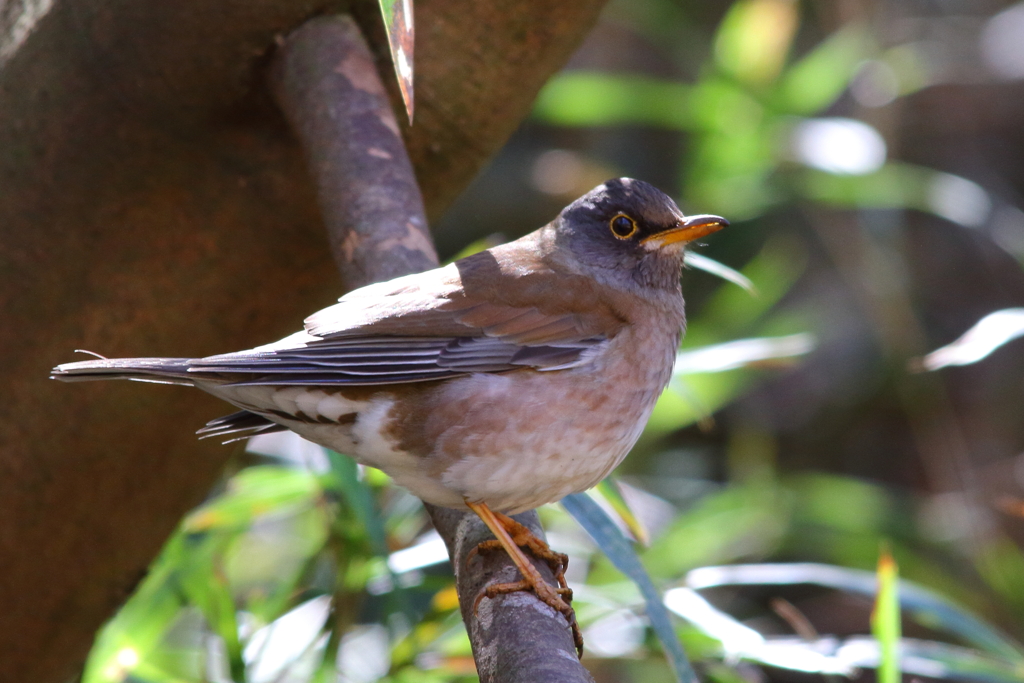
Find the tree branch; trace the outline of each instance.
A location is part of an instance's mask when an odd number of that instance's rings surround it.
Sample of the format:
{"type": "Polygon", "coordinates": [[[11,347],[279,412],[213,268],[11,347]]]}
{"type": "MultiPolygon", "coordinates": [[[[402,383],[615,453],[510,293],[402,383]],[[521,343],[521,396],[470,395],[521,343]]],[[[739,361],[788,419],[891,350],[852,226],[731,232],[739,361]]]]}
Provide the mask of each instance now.
{"type": "MultiPolygon", "coordinates": [[[[335,257],[347,286],[354,287],[437,266],[437,262],[415,178],[394,115],[372,57],[355,22],[345,16],[312,20],[285,39],[271,69],[272,91],[306,151],[335,257]]],[[[568,683],[593,680],[578,661],[566,619],[531,595],[519,593],[482,601],[476,613],[473,608],[477,596],[489,582],[517,580],[519,574],[505,552],[479,555],[467,564],[467,555],[480,541],[494,537],[474,514],[427,505],[429,514],[447,544],[455,571],[462,612],[470,636],[480,678],[486,683],[514,683],[553,679],[568,683]]],[[[536,512],[517,515],[517,519],[543,538],[536,512]]],[[[538,561],[537,566],[553,584],[549,568],[538,561]]]]}
{"type": "Polygon", "coordinates": [[[439,261],[428,230],[422,197],[397,123],[373,59],[357,24],[349,17],[321,17],[308,22],[284,39],[270,70],[271,89],[305,152],[330,240],[332,252],[347,290],[436,267],[439,261]]]}

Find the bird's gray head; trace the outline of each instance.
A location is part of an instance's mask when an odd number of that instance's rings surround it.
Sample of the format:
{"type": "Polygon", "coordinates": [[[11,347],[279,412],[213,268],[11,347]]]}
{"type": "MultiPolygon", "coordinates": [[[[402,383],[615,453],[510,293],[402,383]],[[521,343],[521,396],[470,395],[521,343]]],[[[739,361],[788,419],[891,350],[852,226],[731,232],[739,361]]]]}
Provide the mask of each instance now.
{"type": "Polygon", "coordinates": [[[554,223],[555,239],[588,272],[608,284],[628,289],[637,287],[678,290],[684,247],[689,242],[714,232],[729,224],[724,218],[707,215],[685,217],[670,197],[646,182],[627,178],[620,178],[607,181],[566,207],[554,223]]]}

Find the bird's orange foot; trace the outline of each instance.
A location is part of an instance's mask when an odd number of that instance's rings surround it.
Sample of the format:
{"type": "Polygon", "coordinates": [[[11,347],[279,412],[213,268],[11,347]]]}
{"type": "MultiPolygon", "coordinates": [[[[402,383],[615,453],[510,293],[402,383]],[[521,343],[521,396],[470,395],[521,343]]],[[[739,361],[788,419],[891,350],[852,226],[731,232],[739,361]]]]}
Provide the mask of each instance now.
{"type": "Polygon", "coordinates": [[[468,554],[467,561],[478,552],[504,548],[523,577],[522,581],[490,585],[478,595],[474,604],[474,613],[484,597],[494,599],[499,595],[523,591],[531,591],[543,602],[565,617],[569,623],[578,655],[583,656],[583,638],[571,606],[572,592],[566,584],[564,572],[568,562],[567,556],[552,551],[546,543],[537,537],[527,528],[506,515],[494,512],[484,504],[467,501],[467,506],[476,513],[496,537],[497,541],[483,541],[468,554]],[[524,552],[523,548],[529,549],[534,556],[550,565],[558,583],[557,588],[548,584],[524,552]]]}
{"type": "MultiPolygon", "coordinates": [[[[560,588],[568,590],[565,574],[569,560],[568,555],[553,551],[547,543],[535,535],[525,526],[504,514],[500,513],[494,513],[496,518],[508,532],[513,542],[519,547],[529,551],[533,557],[546,563],[551,570],[560,588]]],[[[467,555],[467,564],[477,553],[490,552],[503,549],[502,543],[496,539],[482,542],[467,555]]]]}

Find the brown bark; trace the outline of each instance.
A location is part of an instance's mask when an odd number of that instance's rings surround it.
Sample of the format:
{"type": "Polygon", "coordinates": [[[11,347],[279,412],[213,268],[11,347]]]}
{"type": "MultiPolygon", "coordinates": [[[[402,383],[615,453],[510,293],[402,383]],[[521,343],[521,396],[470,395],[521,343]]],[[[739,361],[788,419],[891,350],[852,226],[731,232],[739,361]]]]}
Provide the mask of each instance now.
{"type": "Polygon", "coordinates": [[[436,267],[439,261],[429,233],[422,198],[390,102],[359,28],[350,17],[322,17],[310,21],[284,39],[270,70],[271,90],[305,151],[334,256],[347,290],[436,267]]]}
{"type": "MultiPolygon", "coordinates": [[[[216,0],[166,3],[119,0],[56,0],[26,35],[13,30],[12,17],[37,3],[6,2],[0,26],[0,347],[5,363],[4,399],[0,404],[0,577],[0,681],[64,681],[78,668],[99,624],[121,603],[184,511],[201,499],[223,466],[230,449],[195,441],[192,431],[225,407],[195,392],[130,384],[59,385],[45,380],[48,369],[81,347],[112,355],[202,355],[253,346],[298,329],[303,316],[332,301],[340,290],[325,247],[316,199],[297,146],[262,88],[261,67],[279,36],[325,8],[306,0],[216,0]]],[[[568,3],[456,0],[420,0],[417,4],[417,123],[405,133],[429,215],[436,217],[517,125],[542,82],[563,62],[590,26],[603,0],[568,3]]],[[[352,8],[369,25],[375,18],[374,3],[360,0],[352,8]]]]}
{"type": "MultiPolygon", "coordinates": [[[[438,266],[412,168],[407,158],[393,112],[357,25],[347,17],[313,19],[285,39],[271,69],[272,91],[300,139],[314,177],[333,252],[347,286],[355,287],[438,266]]],[[[543,680],[584,683],[592,679],[576,658],[574,642],[565,618],[529,595],[507,595],[483,601],[475,611],[476,598],[489,582],[519,580],[518,573],[507,554],[499,552],[478,555],[468,562],[469,553],[484,539],[494,539],[481,520],[472,513],[427,506],[433,522],[446,542],[457,578],[457,587],[480,678],[485,683],[524,683],[543,680]]],[[[516,517],[543,538],[543,532],[535,511],[516,517]]],[[[549,568],[539,561],[536,565],[554,585],[549,568]]]]}

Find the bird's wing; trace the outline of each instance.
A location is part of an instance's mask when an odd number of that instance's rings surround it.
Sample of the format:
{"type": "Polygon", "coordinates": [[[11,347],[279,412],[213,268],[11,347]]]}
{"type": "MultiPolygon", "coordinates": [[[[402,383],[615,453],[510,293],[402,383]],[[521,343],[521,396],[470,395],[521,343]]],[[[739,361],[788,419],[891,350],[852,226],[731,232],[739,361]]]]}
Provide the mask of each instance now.
{"type": "Polygon", "coordinates": [[[568,368],[586,361],[589,352],[603,346],[626,322],[593,294],[591,282],[534,268],[524,273],[493,272],[495,261],[484,257],[471,261],[357,290],[307,319],[305,331],[263,348],[191,361],[190,372],[227,374],[235,384],[285,385],[379,385],[437,380],[470,373],[501,372],[524,368],[551,370],[568,368]]]}

